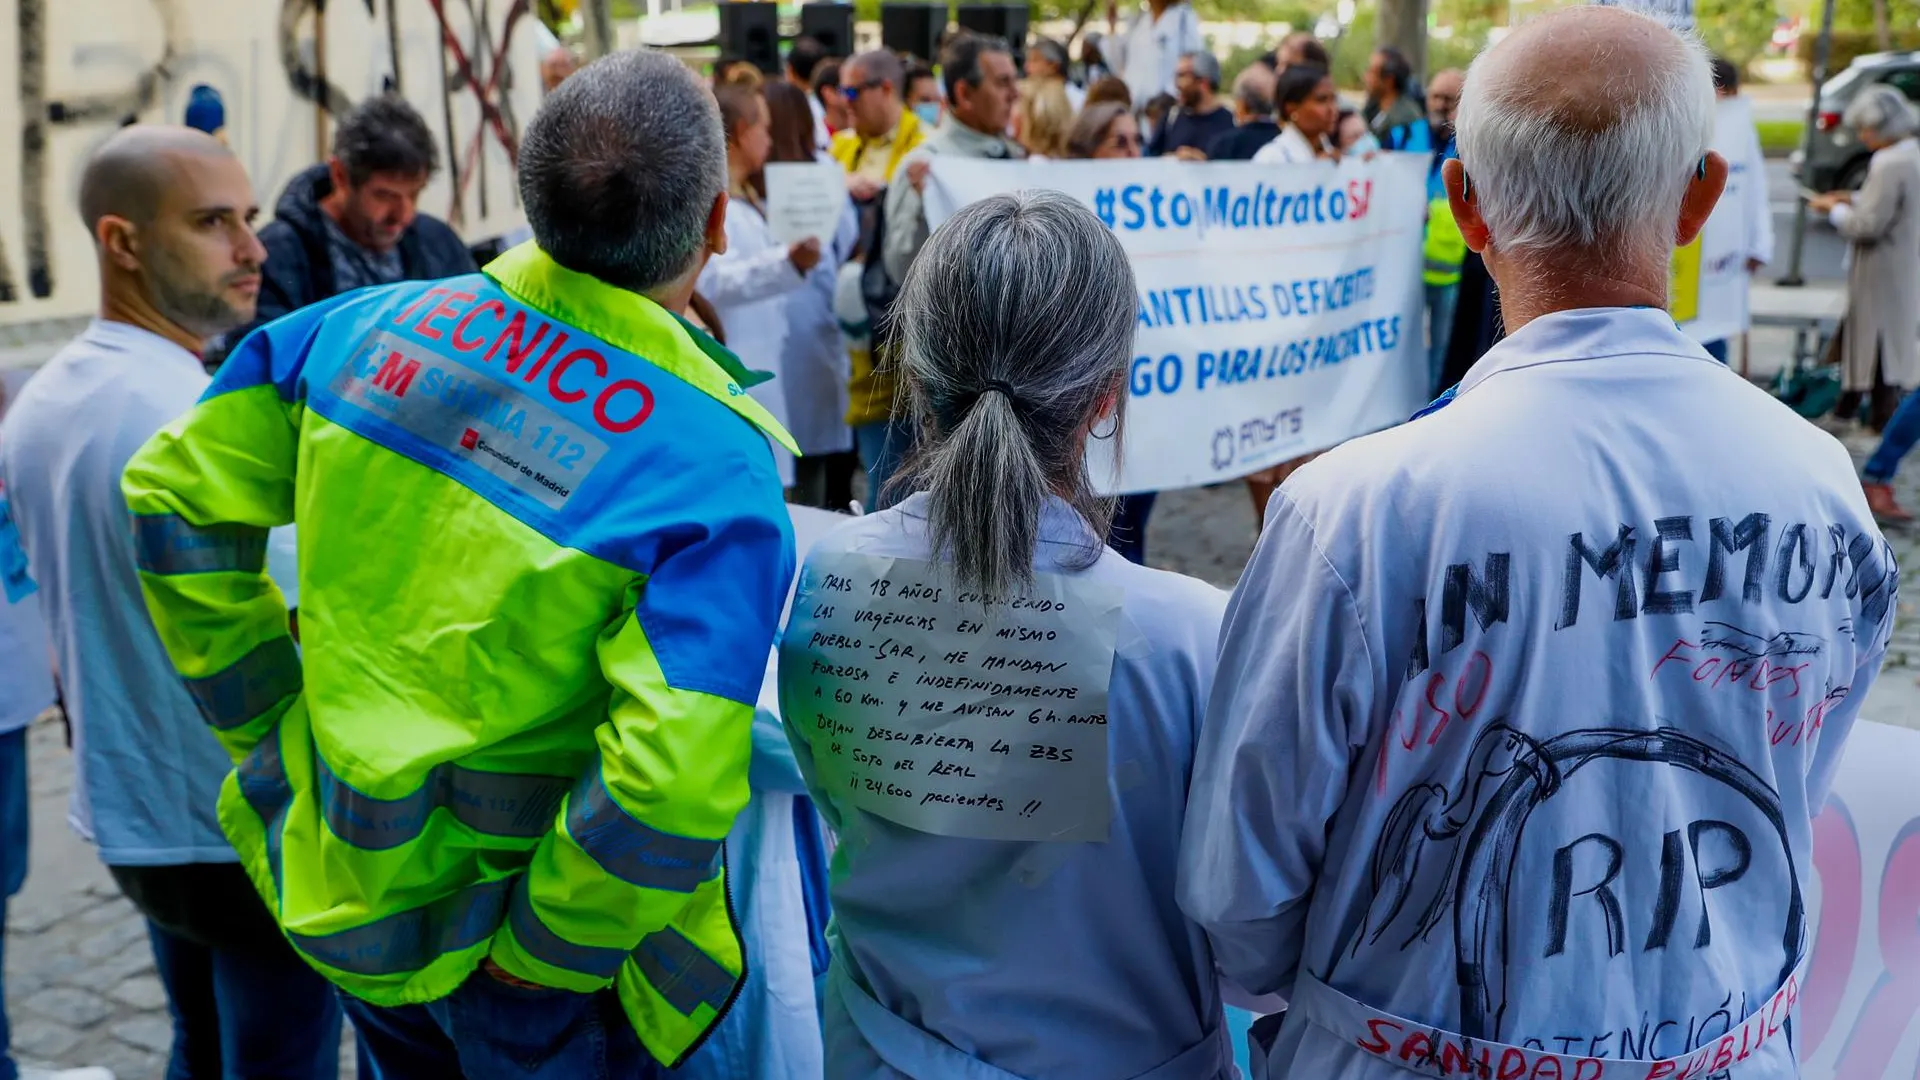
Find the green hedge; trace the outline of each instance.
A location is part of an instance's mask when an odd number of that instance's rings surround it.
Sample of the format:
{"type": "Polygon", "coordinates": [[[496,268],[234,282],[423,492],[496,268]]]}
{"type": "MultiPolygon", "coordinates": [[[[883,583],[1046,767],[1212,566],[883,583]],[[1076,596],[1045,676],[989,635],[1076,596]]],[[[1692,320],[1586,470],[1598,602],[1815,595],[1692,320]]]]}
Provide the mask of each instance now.
{"type": "MultiPolygon", "coordinates": [[[[1833,34],[1828,66],[1829,74],[1836,74],[1850,65],[1855,58],[1880,51],[1877,36],[1874,32],[1846,31],[1836,30],[1833,34]]],[[[1894,50],[1920,50],[1920,29],[1896,30],[1892,35],[1894,50]]],[[[1797,56],[1811,66],[1818,37],[1817,32],[1810,30],[1800,37],[1797,47],[1797,56]]]]}
{"type": "Polygon", "coordinates": [[[1783,156],[1801,148],[1805,127],[1804,120],[1758,120],[1756,124],[1763,153],[1772,156],[1783,156]]]}

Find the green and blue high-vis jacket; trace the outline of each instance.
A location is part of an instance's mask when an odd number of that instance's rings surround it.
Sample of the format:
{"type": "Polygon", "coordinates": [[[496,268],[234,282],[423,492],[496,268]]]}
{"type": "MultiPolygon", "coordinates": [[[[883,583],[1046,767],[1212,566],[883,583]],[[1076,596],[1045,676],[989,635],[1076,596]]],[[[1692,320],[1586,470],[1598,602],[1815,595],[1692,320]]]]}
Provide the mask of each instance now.
{"type": "Polygon", "coordinates": [[[220,821],[289,938],[309,962],[347,992],[381,1006],[425,1002],[449,994],[488,956],[512,976],[578,992],[613,986],[650,1052],[669,1065],[685,1058],[726,1011],[745,970],[726,887],[722,842],[747,798],[752,713],[795,562],[791,529],[767,440],[792,440],[743,389],[755,379],[722,347],[651,301],[565,269],[527,243],[472,276],[362,290],[298,311],[246,337],[192,413],[155,435],[124,474],[147,602],[175,665],[237,767],[221,792],[220,821]],[[298,523],[301,645],[296,650],[281,596],[262,569],[267,528],[298,523]]]}

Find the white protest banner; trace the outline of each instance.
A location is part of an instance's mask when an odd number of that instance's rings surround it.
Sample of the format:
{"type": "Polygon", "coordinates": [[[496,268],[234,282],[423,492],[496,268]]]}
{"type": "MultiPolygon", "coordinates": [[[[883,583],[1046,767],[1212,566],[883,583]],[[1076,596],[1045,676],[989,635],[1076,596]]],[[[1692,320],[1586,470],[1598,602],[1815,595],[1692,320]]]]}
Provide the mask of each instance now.
{"type": "Polygon", "coordinates": [[[1171,161],[999,162],[934,155],[926,193],[927,221],[935,228],[967,204],[993,194],[1028,188],[1053,188],[1084,202],[1114,231],[1132,258],[1140,299],[1122,465],[1096,460],[1095,480],[1112,493],[1162,490],[1229,480],[1406,420],[1428,397],[1421,281],[1427,154],[1378,154],[1369,162],[1268,165],[1171,161]]]}
{"type": "MultiPolygon", "coordinates": [[[[1796,1023],[1795,1042],[1805,1080],[1911,1080],[1920,1074],[1920,811],[1920,788],[1913,783],[1913,763],[1920,760],[1920,732],[1864,721],[1854,727],[1827,804],[1813,824],[1813,862],[1819,884],[1810,916],[1815,924],[1811,961],[1796,1023]]],[[[1891,668],[1881,679],[1911,677],[1891,668]]]]}
{"type": "Polygon", "coordinates": [[[1694,242],[1674,252],[1669,305],[1676,322],[1690,338],[1705,343],[1729,339],[1746,331],[1750,325],[1749,302],[1750,276],[1744,263],[1753,244],[1749,239],[1752,215],[1771,213],[1766,204],[1764,170],[1749,101],[1739,97],[1718,100],[1713,148],[1730,164],[1726,186],[1708,222],[1694,242]]]}
{"type": "Polygon", "coordinates": [[[819,785],[868,812],[923,832],[959,837],[1007,840],[1105,841],[1109,830],[1107,696],[1122,603],[1121,590],[1059,575],[1039,574],[1029,594],[983,602],[978,596],[955,592],[947,572],[920,560],[841,553],[810,559],[802,577],[782,652],[782,670],[797,689],[786,695],[787,721],[808,738],[819,785]]]}
{"type": "Polygon", "coordinates": [[[767,192],[766,209],[769,228],[777,241],[787,244],[817,237],[823,246],[831,244],[847,205],[846,172],[835,162],[770,163],[765,166],[767,192]]]}

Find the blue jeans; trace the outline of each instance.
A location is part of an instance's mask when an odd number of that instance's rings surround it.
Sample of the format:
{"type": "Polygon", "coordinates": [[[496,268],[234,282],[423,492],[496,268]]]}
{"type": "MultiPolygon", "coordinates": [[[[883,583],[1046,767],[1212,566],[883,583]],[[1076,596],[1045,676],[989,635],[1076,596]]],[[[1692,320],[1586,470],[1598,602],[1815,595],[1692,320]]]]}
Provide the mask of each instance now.
{"type": "Polygon", "coordinates": [[[1145,548],[1148,520],[1158,493],[1148,492],[1122,496],[1118,501],[1109,530],[1108,545],[1116,552],[1129,561],[1141,565],[1145,565],[1145,548]]]}
{"type": "Polygon", "coordinates": [[[341,998],[374,1070],[373,1080],[656,1080],[662,1073],[632,1028],[612,990],[587,995],[561,990],[533,990],[513,987],[478,970],[448,997],[423,1005],[379,1007],[344,994],[341,998]]]}
{"type": "Polygon", "coordinates": [[[857,450],[868,475],[868,495],[865,510],[870,513],[889,507],[898,501],[899,492],[889,493],[886,489],[913,446],[913,430],[903,417],[854,426],[857,450]]]}
{"type": "Polygon", "coordinates": [[[1437,396],[1445,389],[1441,385],[1458,303],[1460,287],[1458,281],[1447,285],[1425,285],[1429,324],[1429,399],[1437,396]]]}
{"type": "Polygon", "coordinates": [[[211,948],[170,932],[149,920],[149,937],[174,1026],[174,1040],[166,1080],[251,1080],[268,1077],[284,1080],[333,1080],[337,1077],[341,1015],[337,997],[331,986],[288,948],[279,949],[211,948]]]}
{"type": "Polygon", "coordinates": [[[1887,483],[1893,479],[1902,460],[1920,440],[1920,390],[1906,394],[1884,430],[1881,442],[1864,467],[1863,473],[1868,482],[1887,483]]]}
{"type": "Polygon", "coordinates": [[[27,869],[29,832],[26,756],[26,730],[0,735],[0,1080],[17,1080],[17,1068],[10,1054],[10,1027],[5,1008],[4,993],[5,933],[7,899],[21,889],[27,869]]]}

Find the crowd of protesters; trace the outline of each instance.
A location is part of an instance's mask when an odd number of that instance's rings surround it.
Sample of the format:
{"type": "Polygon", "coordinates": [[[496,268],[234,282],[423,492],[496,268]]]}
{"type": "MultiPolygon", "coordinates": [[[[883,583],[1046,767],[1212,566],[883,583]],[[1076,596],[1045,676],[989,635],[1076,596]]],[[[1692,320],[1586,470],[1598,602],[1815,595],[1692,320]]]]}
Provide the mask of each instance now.
{"type": "MultiPolygon", "coordinates": [[[[360,1075],[385,1079],[1072,1077],[1396,1076],[1450,1054],[1481,1075],[1583,1075],[1556,1032],[1701,1014],[1737,995],[1744,1076],[1792,1076],[1795,1048],[1778,1033],[1805,969],[1811,824],[1888,642],[1898,576],[1844,452],[1683,335],[1663,309],[1672,252],[1704,229],[1730,173],[1713,140],[1712,68],[1698,43],[1624,11],[1578,7],[1533,19],[1472,65],[1425,81],[1391,48],[1370,55],[1364,108],[1344,108],[1321,43],[1295,33],[1227,85],[1189,4],[1158,0],[1073,60],[1064,47],[955,32],[930,59],[796,42],[775,73],[727,57],[702,76],[663,52],[620,52],[583,67],[550,53],[516,164],[529,235],[484,265],[417,203],[439,163],[425,122],[398,98],[373,98],[340,120],[329,159],[293,179],[264,230],[247,172],[223,142],[194,129],[131,124],[92,153],[77,193],[103,286],[98,318],[17,394],[0,440],[0,894],[24,874],[24,723],[63,696],[79,770],[72,817],[146,921],[174,1027],[169,1077],[334,1078],[343,1021],[357,1034],[360,1075]],[[925,190],[938,159],[1312,163],[1391,152],[1427,154],[1424,367],[1437,400],[1406,424],[1245,477],[1262,535],[1234,594],[1143,566],[1151,493],[1103,501],[1089,476],[1087,443],[1122,431],[1139,296],[1127,251],[1084,205],[1049,190],[987,197],[930,229],[925,190]],[[1052,582],[1110,617],[1033,631],[1073,645],[1015,657],[1099,701],[1103,777],[1047,793],[1097,810],[1099,841],[905,823],[822,776],[817,730],[866,743],[828,707],[878,688],[860,641],[781,628],[788,618],[829,619],[854,559],[943,568],[901,623],[966,627],[1052,582]],[[1721,694],[1643,664],[1696,626],[1696,606],[1739,641],[1795,640],[1799,685],[1826,685],[1817,746],[1768,738],[1785,680],[1721,694]],[[769,221],[769,164],[838,165],[847,197],[829,237],[781,241],[769,221]],[[1762,587],[1769,521],[1806,565],[1851,563],[1846,590],[1762,587]],[[1462,287],[1499,289],[1499,327],[1455,377],[1462,287]],[[1678,887],[1681,832],[1729,838],[1741,868],[1678,887]],[[1472,711],[1423,729],[1420,704],[1484,664],[1472,711]],[[794,505],[861,513],[797,550],[794,505]],[[1661,848],[1662,874],[1617,881],[1625,843],[1661,848]],[[1722,555],[1744,547],[1748,588],[1723,588],[1722,555]],[[1624,958],[1621,905],[1655,920],[1624,958]],[[1813,649],[1782,626],[1841,627],[1813,649]]],[[[1835,224],[1865,245],[1920,185],[1912,117],[1881,101],[1852,115],[1886,160],[1835,224]]],[[[1652,1076],[1708,1073],[1717,1037],[1641,1049],[1652,1076]]],[[[984,708],[923,678],[922,712],[984,708]]],[[[16,1075],[0,1012],[0,1080],[16,1075]]],[[[1888,439],[1920,433],[1903,409],[1888,439]]]]}

